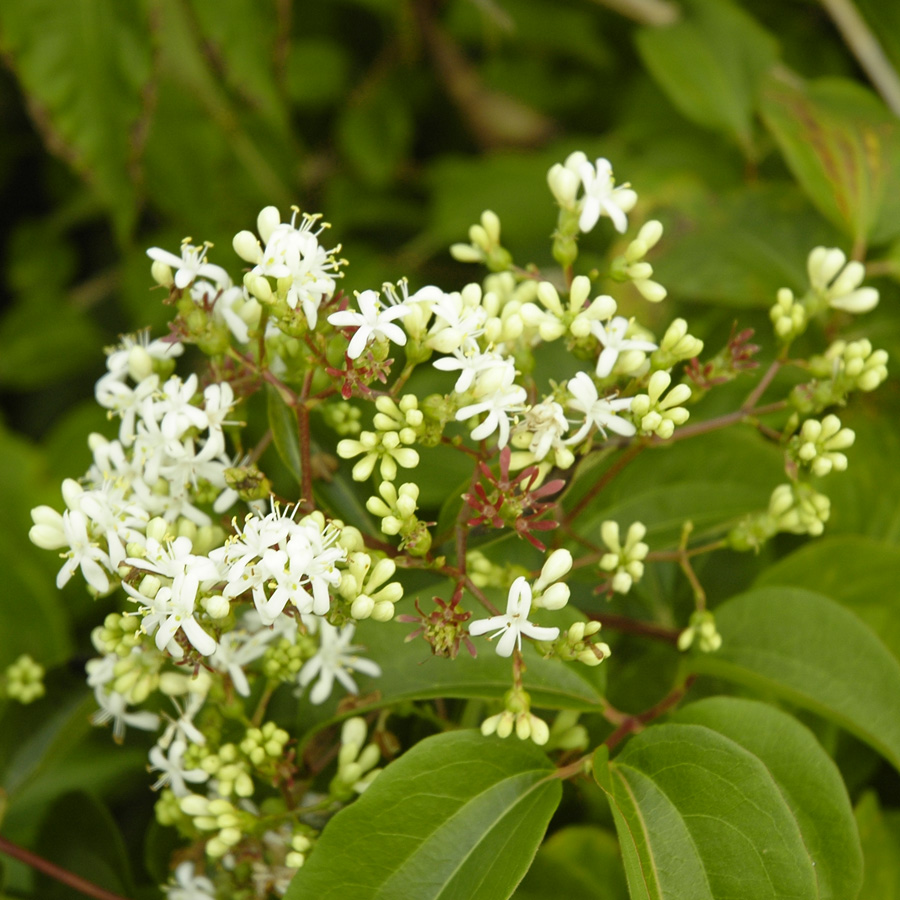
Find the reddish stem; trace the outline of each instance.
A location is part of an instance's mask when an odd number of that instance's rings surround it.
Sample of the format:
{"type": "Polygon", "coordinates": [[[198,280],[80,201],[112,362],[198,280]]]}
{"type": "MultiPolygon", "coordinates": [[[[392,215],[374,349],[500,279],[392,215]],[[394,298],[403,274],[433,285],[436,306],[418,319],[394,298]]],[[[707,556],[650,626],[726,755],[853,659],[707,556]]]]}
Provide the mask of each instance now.
{"type": "Polygon", "coordinates": [[[82,894],[100,900],[128,900],[122,896],[109,891],[23,848],[0,836],[0,852],[23,863],[55,880],[72,888],[82,894]]]}

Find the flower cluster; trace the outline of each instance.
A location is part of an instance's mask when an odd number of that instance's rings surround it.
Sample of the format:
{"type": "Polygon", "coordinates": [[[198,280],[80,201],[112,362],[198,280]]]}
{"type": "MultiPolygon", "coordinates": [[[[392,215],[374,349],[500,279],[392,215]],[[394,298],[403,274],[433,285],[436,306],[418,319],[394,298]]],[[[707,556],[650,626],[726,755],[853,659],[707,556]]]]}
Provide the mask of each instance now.
{"type": "MultiPolygon", "coordinates": [[[[510,663],[512,685],[481,725],[484,734],[511,735],[565,752],[585,746],[587,731],[565,712],[551,726],[533,711],[525,679],[526,662],[535,651],[557,664],[597,667],[612,654],[590,605],[597,590],[626,594],[655,560],[678,559],[698,595],[698,610],[675,642],[713,653],[721,641],[689,563],[688,526],[679,551],[649,551],[644,523],[632,521],[623,540],[615,520],[579,515],[636,454],[699,430],[682,428],[703,393],[754,366],[750,331],[737,332],[720,355],[701,362],[704,344],[683,318],[660,325],[659,306],[645,324],[642,311],[667,297],[650,261],[664,231],[659,221],[645,222],[601,275],[575,273],[580,241],[603,222],[625,236],[638,196],[629,184],[617,184],[609,161],[575,153],[549,170],[548,182],[559,209],[552,251],[559,268],[514,265],[496,213],[486,210],[452,251],[457,260],[486,265],[488,276],[453,290],[401,280],[349,294],[338,290],[344,267],[340,245],[326,247],[322,218],[295,210],[287,221],[271,206],[232,242],[245,271],[236,279],[211,259],[212,245],[184,240],[179,254],[151,247],[151,277],[167,290],[176,314],[169,337],[129,336],[109,351],[95,399],[116,423],[115,437],[89,436],[94,462],[81,479],[62,483],[63,512],[44,505],[33,510],[32,541],[64,558],[56,582],[63,588],[78,572],[92,594],[119,605],[91,634],[97,656],[87,663],[87,683],[97,701],[94,723],[111,725],[116,742],[129,730],[146,731],[158,822],[176,829],[190,850],[178,859],[166,892],[170,898],[283,894],[329,816],[365,790],[398,747],[384,725],[393,701],[369,686],[393,660],[370,635],[391,620],[413,622],[436,656],[455,659],[464,644],[472,656],[488,647],[510,663]],[[452,457],[467,472],[458,489],[425,477],[452,457]],[[398,607],[414,591],[427,591],[436,608],[414,614],[398,607]],[[208,359],[183,376],[174,371],[189,345],[208,359]],[[506,533],[526,539],[507,556],[506,533]],[[565,581],[579,567],[589,576],[571,587],[565,581]],[[325,715],[305,720],[309,706],[325,706],[325,715]],[[623,298],[605,292],[629,284],[623,298]]],[[[715,547],[757,548],[776,533],[819,534],[829,514],[829,501],[813,480],[845,468],[854,433],[827,411],[856,390],[870,391],[886,377],[886,355],[864,340],[837,341],[807,366],[810,377],[780,407],[789,482],[775,487],[768,508],[741,521],[715,547]]],[[[809,258],[810,291],[801,301],[782,291],[771,316],[785,345],[825,311],[863,312],[877,303],[877,293],[861,285],[863,269],[840,251],[817,248],[809,258]]],[[[24,657],[5,673],[5,693],[28,703],[42,692],[40,667],[24,657]]],[[[728,422],[753,418],[752,402],[728,422]]]]}

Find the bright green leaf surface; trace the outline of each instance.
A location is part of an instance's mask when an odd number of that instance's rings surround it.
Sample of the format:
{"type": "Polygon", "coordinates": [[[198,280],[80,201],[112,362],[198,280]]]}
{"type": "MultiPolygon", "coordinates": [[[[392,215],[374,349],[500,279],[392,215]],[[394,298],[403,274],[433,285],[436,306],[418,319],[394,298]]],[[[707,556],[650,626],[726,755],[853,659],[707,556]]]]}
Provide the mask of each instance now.
{"type": "Polygon", "coordinates": [[[385,769],[363,796],[329,822],[309,859],[291,884],[285,900],[314,897],[318,900],[376,900],[502,900],[509,897],[527,869],[561,796],[561,782],[549,778],[554,768],[545,755],[531,743],[483,738],[478,732],[462,731],[426,738],[385,769]]]}
{"type": "Polygon", "coordinates": [[[836,766],[811,733],[793,717],[765,703],[737,698],[717,697],[693,703],[679,711],[675,717],[676,722],[705,726],[731,739],[760,760],[768,770],[796,820],[808,855],[814,866],[819,900],[842,900],[856,896],[862,880],[862,861],[857,830],[846,789],[836,766]]]}
{"type": "Polygon", "coordinates": [[[900,162],[900,123],[869,90],[849,81],[835,79],[799,86],[772,78],[765,89],[761,104],[762,117],[777,142],[791,170],[812,201],[822,213],[854,239],[884,242],[900,232],[900,201],[898,197],[900,162]]]}
{"type": "Polygon", "coordinates": [[[801,589],[772,587],[754,590],[735,597],[716,609],[716,622],[724,643],[716,653],[692,655],[690,663],[695,672],[710,674],[773,693],[832,720],[874,747],[896,767],[900,769],[900,665],[879,639],[863,622],[843,607],[821,595],[801,589]]]}
{"type": "Polygon", "coordinates": [[[853,612],[871,628],[896,658],[900,661],[900,597],[897,587],[900,582],[900,548],[860,536],[836,536],[809,543],[764,571],[756,583],[761,587],[782,585],[807,588],[829,597],[853,612]]]}
{"type": "Polygon", "coordinates": [[[780,900],[787,897],[814,900],[818,897],[814,870],[797,823],[778,786],[763,761],[730,739],[703,726],[671,724],[652,727],[635,738],[609,766],[608,775],[597,772],[601,784],[608,778],[607,790],[619,834],[632,899],[651,900],[780,900]]]}

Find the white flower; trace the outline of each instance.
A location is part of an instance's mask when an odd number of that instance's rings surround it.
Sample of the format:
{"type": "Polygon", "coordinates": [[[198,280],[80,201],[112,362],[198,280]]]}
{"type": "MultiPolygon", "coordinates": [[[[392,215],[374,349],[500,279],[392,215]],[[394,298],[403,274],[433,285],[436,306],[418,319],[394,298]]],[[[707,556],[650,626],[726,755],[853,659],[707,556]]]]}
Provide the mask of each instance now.
{"type": "Polygon", "coordinates": [[[543,627],[532,624],[528,619],[532,603],[532,590],[525,578],[521,576],[514,581],[509,590],[506,614],[475,621],[469,626],[469,634],[477,636],[493,631],[488,640],[502,635],[496,646],[496,651],[500,656],[509,657],[516,646],[521,651],[522,635],[541,641],[553,641],[559,636],[558,627],[543,627]]]}
{"type": "Polygon", "coordinates": [[[838,248],[815,247],[808,257],[807,267],[811,285],[816,294],[826,299],[830,307],[853,313],[862,313],[872,310],[879,302],[879,293],[877,289],[869,287],[859,287],[865,277],[865,268],[862,263],[854,260],[847,263],[845,254],[838,248]]]}
{"type": "Polygon", "coordinates": [[[162,887],[167,900],[216,900],[215,887],[210,879],[202,875],[197,875],[193,862],[186,861],[179,864],[174,871],[174,883],[162,887]]]}
{"type": "Polygon", "coordinates": [[[351,693],[358,693],[358,687],[349,672],[356,671],[371,677],[378,677],[381,673],[381,667],[373,661],[356,656],[355,651],[363,648],[350,644],[355,630],[355,624],[348,624],[339,630],[322,618],[319,631],[320,645],[316,654],[305,663],[298,676],[300,687],[306,687],[316,679],[319,679],[310,692],[310,701],[314,704],[321,704],[330,696],[335,678],[351,693]]]}
{"type": "Polygon", "coordinates": [[[96,701],[100,707],[91,717],[91,722],[96,725],[101,725],[113,719],[113,736],[116,743],[121,743],[124,738],[126,725],[148,731],[155,731],[159,724],[159,716],[147,711],[127,712],[128,702],[125,696],[115,691],[106,692],[102,686],[97,686],[94,692],[96,701]]]}
{"type": "Polygon", "coordinates": [[[190,238],[186,238],[182,243],[180,257],[160,248],[151,248],[146,251],[148,256],[155,261],[175,269],[174,282],[175,287],[182,290],[189,285],[199,276],[209,278],[224,286],[230,285],[231,281],[224,269],[219,266],[207,263],[206,258],[206,253],[210,245],[205,243],[199,247],[194,247],[190,242],[190,238]]]}
{"type": "Polygon", "coordinates": [[[154,745],[149,752],[149,758],[151,765],[149,771],[158,771],[162,773],[152,787],[153,791],[168,785],[176,797],[182,797],[192,792],[186,787],[186,782],[197,783],[205,782],[209,778],[209,774],[201,769],[185,769],[183,765],[183,758],[187,748],[185,741],[179,738],[173,741],[169,747],[167,756],[159,746],[154,745]]]}
{"type": "Polygon", "coordinates": [[[616,316],[605,326],[600,322],[593,322],[591,329],[593,333],[602,344],[604,348],[597,359],[596,374],[598,378],[605,378],[611,373],[620,354],[625,351],[635,350],[649,352],[657,349],[657,345],[649,341],[627,338],[626,334],[630,325],[629,320],[621,316],[616,316]]]}
{"type": "Polygon", "coordinates": [[[359,314],[348,309],[331,314],[328,318],[329,323],[338,327],[356,327],[356,331],[351,340],[346,355],[351,359],[356,359],[362,354],[368,344],[378,339],[390,340],[401,346],[406,345],[407,335],[393,320],[404,317],[411,309],[403,304],[388,304],[383,308],[377,291],[367,290],[356,294],[360,310],[359,314]]]}
{"type": "Polygon", "coordinates": [[[70,580],[76,569],[80,568],[85,581],[101,595],[109,590],[108,572],[113,568],[108,554],[89,533],[87,516],[79,510],[66,510],[62,515],[62,528],[65,538],[65,542],[71,549],[62,555],[69,557],[58,573],[56,583],[58,588],[62,588],[70,580]]]}
{"type": "Polygon", "coordinates": [[[498,435],[497,443],[499,448],[505,447],[509,440],[510,426],[509,416],[523,409],[528,396],[525,388],[514,383],[515,369],[511,363],[501,371],[499,383],[493,390],[477,402],[463,407],[456,412],[457,421],[463,421],[484,412],[488,413],[482,422],[472,430],[471,437],[477,441],[482,440],[497,431],[498,435]]]}
{"type": "Polygon", "coordinates": [[[637,194],[626,184],[614,187],[615,182],[610,162],[603,158],[598,158],[594,166],[585,160],[577,169],[585,192],[579,225],[582,232],[589,232],[596,224],[601,215],[609,215],[617,232],[622,233],[627,229],[626,213],[633,208],[637,200],[637,194]]]}
{"type": "Polygon", "coordinates": [[[583,372],[578,372],[568,383],[567,388],[573,399],[569,401],[569,407],[585,415],[585,420],[579,431],[565,442],[569,444],[577,444],[587,435],[592,426],[596,426],[605,437],[607,429],[623,436],[633,436],[637,430],[633,424],[617,415],[618,410],[630,409],[632,398],[600,398],[595,385],[590,376],[583,372]]]}

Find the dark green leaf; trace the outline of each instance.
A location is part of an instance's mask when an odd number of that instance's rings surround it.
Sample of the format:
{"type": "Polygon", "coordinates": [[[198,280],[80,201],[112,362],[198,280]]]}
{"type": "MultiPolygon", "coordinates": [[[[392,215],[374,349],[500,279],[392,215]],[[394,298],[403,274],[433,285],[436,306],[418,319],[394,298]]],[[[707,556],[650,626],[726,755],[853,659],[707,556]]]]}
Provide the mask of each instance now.
{"type": "Polygon", "coordinates": [[[528,742],[484,738],[478,732],[464,731],[437,735],[419,743],[385,769],[363,795],[328,824],[306,864],[292,882],[285,900],[313,897],[323,900],[346,898],[349,890],[356,900],[402,900],[503,900],[511,895],[530,863],[561,796],[561,782],[552,778],[553,766],[544,754],[528,742]]]}
{"type": "MultiPolygon", "coordinates": [[[[98,886],[123,896],[133,896],[134,888],[126,848],[120,831],[107,808],[91,795],[82,791],[75,791],[61,796],[49,809],[38,836],[36,851],[42,856],[98,886]]],[[[45,875],[40,875],[37,880],[38,895],[49,900],[68,900],[72,895],[72,889],[45,875]]]]}
{"type": "Polygon", "coordinates": [[[896,588],[900,581],[900,548],[860,536],[829,537],[807,544],[763,572],[757,582],[760,587],[781,585],[805,588],[818,592],[838,602],[861,618],[879,637],[896,658],[900,661],[900,601],[896,588]]]}
{"type": "Polygon", "coordinates": [[[833,79],[800,85],[772,78],[766,86],[761,101],[761,114],[798,182],[819,210],[854,240],[877,243],[886,242],[900,232],[900,123],[870,91],[848,80],[833,79]]]}
{"type": "Polygon", "coordinates": [[[789,898],[814,900],[818,897],[814,867],[795,818],[763,761],[730,739],[703,726],[672,724],[652,726],[632,740],[604,773],[602,762],[597,759],[598,781],[607,792],[618,830],[632,900],[757,900],[789,898]]]}
{"type": "Polygon", "coordinates": [[[730,135],[750,158],[754,156],[752,125],[754,99],[761,78],[776,59],[776,41],[740,8],[725,0],[691,0],[686,6],[687,16],[670,27],[641,29],[637,35],[637,46],[646,66],[672,101],[685,116],[698,124],[730,135]]]}
{"type": "Polygon", "coordinates": [[[124,237],[132,230],[137,208],[135,167],[138,148],[134,129],[142,113],[142,94],[150,74],[150,49],[145,22],[141,22],[140,5],[109,0],[77,0],[61,3],[51,0],[37,0],[27,3],[3,3],[0,7],[0,45],[28,95],[38,124],[49,146],[71,163],[94,184],[113,218],[120,237],[124,237]]]}
{"type": "Polygon", "coordinates": [[[692,655],[690,664],[695,671],[731,680],[780,697],[834,721],[879,751],[894,766],[900,769],[900,665],[876,635],[852,613],[822,595],[796,588],[762,588],[736,596],[716,609],[716,622],[724,643],[716,653],[692,655]]]}
{"type": "Polygon", "coordinates": [[[813,864],[818,888],[817,900],[839,900],[855,897],[862,880],[862,860],[857,830],[846,789],[836,766],[810,732],[793,717],[767,704],[743,699],[716,697],[690,704],[675,715],[677,722],[704,726],[729,738],[759,759],[770,773],[798,824],[807,853],[813,864]]]}
{"type": "Polygon", "coordinates": [[[269,426],[271,430],[275,446],[282,461],[299,484],[302,482],[302,470],[298,431],[297,412],[286,404],[276,388],[271,385],[266,385],[266,391],[269,426]]]}

